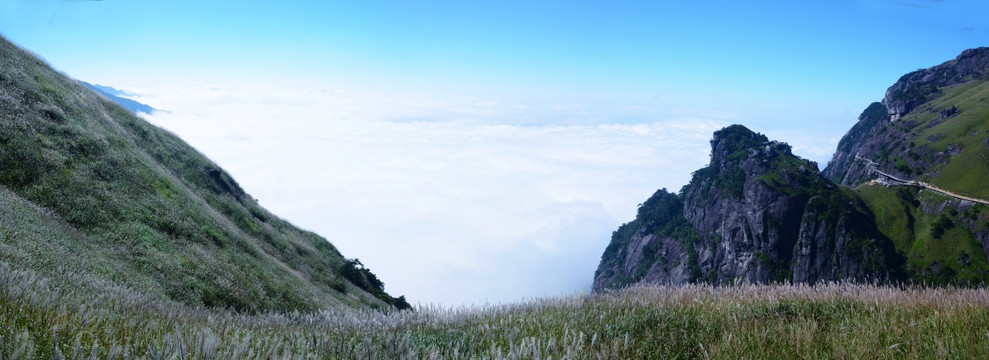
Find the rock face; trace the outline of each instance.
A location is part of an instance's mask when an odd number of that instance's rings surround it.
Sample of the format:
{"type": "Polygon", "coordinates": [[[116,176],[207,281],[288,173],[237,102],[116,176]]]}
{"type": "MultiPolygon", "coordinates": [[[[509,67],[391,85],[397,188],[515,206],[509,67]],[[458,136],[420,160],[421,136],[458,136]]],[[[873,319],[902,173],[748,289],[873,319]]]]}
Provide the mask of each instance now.
{"type": "Polygon", "coordinates": [[[970,197],[989,199],[989,102],[989,47],[963,51],[957,58],[934,67],[909,73],[888,89],[882,101],[870,104],[840,142],[825,171],[818,173],[816,164],[792,155],[789,146],[735,124],[714,133],[710,165],[695,172],[690,183],[674,194],[662,189],[640,206],[636,219],[616,230],[595,274],[594,291],[641,282],[662,283],[708,282],[714,284],[788,282],[808,283],[839,280],[868,281],[903,281],[930,284],[978,285],[989,281],[989,207],[920,188],[920,182],[970,197]],[[915,182],[913,186],[876,184],[878,171],[915,182]]]}
{"type": "Polygon", "coordinates": [[[889,240],[876,230],[870,215],[863,205],[820,176],[815,163],[795,157],[787,144],[772,141],[739,125],[734,125],[714,133],[711,164],[695,172],[692,180],[677,196],[662,189],[640,207],[637,219],[617,230],[596,274],[594,289],[599,290],[642,281],[653,283],[680,283],[700,281],[721,284],[737,282],[764,283],[779,281],[815,282],[845,279],[890,279],[897,262],[889,240]]]}
{"type": "Polygon", "coordinates": [[[623,286],[639,281],[655,283],[685,283],[698,278],[697,255],[694,245],[698,240],[698,235],[683,215],[683,203],[678,196],[670,193],[665,189],[660,189],[640,206],[635,220],[623,225],[613,233],[612,240],[602,257],[602,261],[595,275],[593,289],[598,290],[606,288],[623,286]]]}
{"type": "Polygon", "coordinates": [[[861,161],[857,161],[856,157],[867,156],[877,148],[880,143],[889,142],[901,139],[905,135],[896,128],[889,129],[887,125],[891,123],[891,118],[886,107],[878,102],[874,102],[859,116],[858,121],[840,141],[832,159],[822,173],[827,178],[839,184],[851,186],[856,185],[868,180],[868,163],[861,161]]]}
{"type": "Polygon", "coordinates": [[[882,103],[887,108],[892,120],[896,120],[939,94],[939,88],[969,81],[983,79],[987,74],[986,70],[989,66],[989,47],[964,50],[956,59],[931,68],[918,70],[905,75],[898,80],[896,84],[888,89],[882,103]]]}
{"type": "MultiPolygon", "coordinates": [[[[927,69],[921,69],[903,76],[887,90],[883,102],[872,104],[842,139],[833,158],[823,172],[825,177],[844,186],[857,187],[873,178],[873,169],[900,177],[934,184],[941,188],[976,198],[989,198],[989,171],[985,171],[989,163],[989,105],[984,94],[989,88],[989,47],[965,50],[955,59],[927,69]]],[[[949,197],[924,196],[914,189],[900,189],[898,197],[904,198],[902,214],[908,221],[902,222],[913,229],[896,241],[904,243],[931,243],[903,250],[911,260],[907,265],[908,271],[915,273],[918,280],[938,282],[954,282],[961,273],[968,273],[960,283],[979,283],[986,277],[986,268],[957,260],[979,254],[978,263],[989,257],[989,219],[984,206],[949,197]],[[940,224],[956,225],[964,231],[943,239],[944,227],[940,224]],[[940,257],[930,255],[931,246],[950,249],[948,254],[940,257]],[[978,243],[979,250],[964,243],[978,243]],[[953,268],[947,269],[945,263],[950,263],[953,268]],[[926,217],[930,225],[922,224],[926,217]]]]}
{"type": "Polygon", "coordinates": [[[923,125],[930,129],[949,117],[957,115],[961,110],[953,104],[929,104],[943,94],[942,88],[964,83],[989,80],[989,47],[965,50],[955,59],[934,67],[918,70],[905,75],[887,90],[881,103],[873,103],[860,115],[859,120],[840,141],[834,157],[823,172],[825,177],[841,185],[854,186],[868,180],[865,162],[856,161],[856,156],[865,159],[885,159],[897,157],[905,161],[898,169],[894,164],[879,161],[882,171],[903,177],[912,177],[904,169],[930,169],[936,164],[944,165],[949,157],[935,151],[931,147],[915,146],[904,147],[892,155],[888,151],[910,143],[916,136],[912,131],[919,125],[916,119],[904,119],[905,115],[917,110],[938,114],[937,121],[923,125]],[[923,110],[917,108],[926,104],[923,110]]]}

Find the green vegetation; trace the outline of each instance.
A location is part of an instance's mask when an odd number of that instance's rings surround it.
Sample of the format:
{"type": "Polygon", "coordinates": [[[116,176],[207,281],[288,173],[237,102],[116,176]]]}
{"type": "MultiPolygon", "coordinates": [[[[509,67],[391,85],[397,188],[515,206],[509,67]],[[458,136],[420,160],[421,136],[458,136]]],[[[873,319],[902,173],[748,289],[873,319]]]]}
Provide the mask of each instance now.
{"type": "Polygon", "coordinates": [[[941,95],[921,105],[904,117],[903,121],[914,125],[910,130],[913,137],[909,147],[904,148],[904,153],[924,153],[916,149],[928,148],[933,152],[947,153],[948,157],[942,162],[933,163],[931,167],[923,169],[919,180],[926,181],[953,192],[980,198],[989,198],[989,147],[986,143],[986,138],[989,131],[989,108],[984,100],[989,97],[989,80],[968,82],[940,89],[941,95]],[[943,118],[941,112],[950,108],[956,108],[957,112],[943,118]]]}
{"type": "MultiPolygon", "coordinates": [[[[411,309],[411,305],[406,300],[404,296],[393,298],[384,292],[384,283],[357,259],[351,259],[341,265],[337,272],[344,278],[361,289],[369,293],[399,310],[411,309]]],[[[342,293],[346,289],[339,289],[342,293]]]]}
{"type": "Polygon", "coordinates": [[[712,179],[711,185],[726,192],[727,194],[738,198],[742,198],[746,176],[745,171],[735,164],[748,158],[750,150],[760,147],[769,140],[765,135],[753,132],[742,125],[732,125],[715,132],[712,142],[713,152],[717,154],[712,156],[712,163],[708,166],[693,172],[691,184],[701,184],[703,180],[712,179]]]}
{"type": "Polygon", "coordinates": [[[750,149],[757,148],[768,142],[768,138],[764,134],[756,133],[741,125],[735,124],[724,128],[715,132],[712,144],[714,151],[722,153],[725,160],[729,162],[733,161],[744,160],[748,155],[750,149]]]}
{"type": "Polygon", "coordinates": [[[862,186],[856,189],[856,193],[868,204],[875,217],[878,228],[895,243],[899,251],[903,251],[911,246],[914,238],[914,218],[910,209],[916,208],[914,193],[907,188],[892,188],[880,186],[862,186]]]}
{"type": "MultiPolygon", "coordinates": [[[[617,264],[619,268],[623,267],[625,257],[624,252],[629,242],[640,231],[642,236],[653,234],[666,238],[675,239],[683,245],[688,254],[688,266],[691,270],[693,279],[700,279],[700,271],[697,261],[697,252],[695,247],[699,242],[700,236],[683,215],[683,202],[679,196],[671,193],[664,188],[654,193],[648,200],[639,206],[636,219],[619,227],[612,235],[612,239],[602,256],[605,267],[617,264]]],[[[619,288],[638,282],[659,257],[660,247],[664,246],[663,241],[655,240],[643,248],[642,262],[635,267],[638,271],[630,276],[624,276],[620,274],[610,283],[609,288],[619,288]]]]}
{"type": "Polygon", "coordinates": [[[985,228],[989,220],[985,205],[970,205],[962,212],[949,208],[937,213],[928,213],[923,209],[933,207],[950,200],[942,195],[925,191],[919,192],[913,188],[890,188],[873,185],[863,185],[854,190],[861,197],[876,216],[876,223],[880,231],[895,242],[897,252],[906,258],[908,272],[911,276],[910,281],[935,285],[955,284],[960,285],[971,285],[984,284],[989,276],[989,266],[981,246],[970,230],[962,224],[971,224],[967,227],[985,228]]]}
{"type": "Polygon", "coordinates": [[[953,228],[955,224],[946,216],[943,214],[938,216],[936,220],[931,224],[931,228],[930,232],[932,237],[935,239],[940,239],[944,235],[945,231],[949,230],[953,228]]]}
{"type": "MultiPolygon", "coordinates": [[[[927,182],[953,192],[978,198],[989,198],[989,120],[989,107],[984,102],[989,96],[989,80],[974,80],[950,86],[933,89],[923,89],[926,93],[913,96],[924,101],[892,125],[904,132],[903,136],[885,147],[875,159],[908,177],[927,182]]],[[[957,200],[935,193],[902,187],[889,188],[865,184],[854,190],[865,201],[876,218],[880,231],[896,244],[897,251],[905,257],[907,274],[911,274],[910,281],[932,284],[984,284],[989,278],[989,267],[985,253],[974,232],[989,233],[989,213],[984,205],[962,204],[957,200]],[[961,212],[955,207],[965,205],[961,212]]]]}
{"type": "Polygon", "coordinates": [[[397,313],[348,309],[315,312],[247,315],[219,309],[196,308],[155,299],[84,276],[64,272],[49,278],[0,264],[0,359],[58,358],[153,359],[245,359],[266,358],[331,359],[368,358],[399,359],[444,358],[516,359],[555,358],[585,359],[604,358],[639,359],[836,358],[983,358],[989,351],[989,292],[985,289],[958,289],[895,288],[844,284],[750,286],[725,286],[635,287],[612,293],[531,300],[511,305],[447,309],[432,307],[397,313]],[[79,283],[81,291],[63,291],[60,285],[70,281],[79,283]]]}
{"type": "Polygon", "coordinates": [[[232,309],[240,312],[305,311],[338,306],[407,306],[403,298],[393,298],[385,293],[381,282],[357,281],[375,276],[361,267],[359,277],[347,278],[347,260],[325,239],[295,227],[259,206],[228,174],[176,136],[150,124],[54,70],[36,58],[0,38],[0,246],[0,260],[47,275],[69,271],[142,292],[151,297],[189,305],[232,309]]]}
{"type": "MultiPolygon", "coordinates": [[[[919,85],[927,73],[954,74],[951,61],[947,65],[907,74],[900,80],[909,82],[896,84],[886,100],[908,102],[912,110],[901,118],[877,130],[875,141],[869,142],[861,137],[869,135],[855,128],[872,128],[884,109],[875,104],[864,112],[859,124],[839,143],[839,149],[850,150],[854,144],[863,144],[861,150],[881,168],[912,180],[922,181],[954,193],[976,198],[989,199],[989,109],[986,102],[989,97],[989,80],[979,76],[939,83],[952,86],[919,85]]],[[[895,244],[896,252],[904,256],[907,281],[930,284],[954,284],[975,286],[989,282],[989,267],[983,247],[979,240],[989,233],[989,211],[986,206],[958,200],[940,194],[911,187],[886,187],[861,183],[855,190],[875,216],[878,229],[895,244]]],[[[845,179],[855,183],[869,179],[845,179]]],[[[933,77],[947,81],[948,76],[933,77]]],[[[840,178],[843,173],[831,174],[840,178]]]]}

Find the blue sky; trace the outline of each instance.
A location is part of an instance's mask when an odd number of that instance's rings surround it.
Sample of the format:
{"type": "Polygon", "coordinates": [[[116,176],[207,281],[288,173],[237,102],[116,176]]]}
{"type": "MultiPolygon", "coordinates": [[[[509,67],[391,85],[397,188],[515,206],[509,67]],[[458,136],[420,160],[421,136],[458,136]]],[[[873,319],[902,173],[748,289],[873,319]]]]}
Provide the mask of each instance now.
{"type": "Polygon", "coordinates": [[[696,169],[706,164],[710,132],[736,122],[792,145],[796,153],[825,165],[837,142],[862,110],[905,73],[952,59],[964,49],[988,45],[989,5],[982,1],[929,0],[861,1],[316,1],[246,2],[240,1],[0,0],[0,33],[74,78],[133,91],[139,100],[166,111],[145,118],[175,132],[230,171],[265,206],[302,227],[316,231],[379,274],[390,292],[408,295],[411,301],[456,304],[501,301],[586,290],[612,230],[634,217],[635,207],[659,187],[679,189],[696,169]]]}
{"type": "Polygon", "coordinates": [[[901,73],[949,59],[965,48],[981,45],[989,31],[989,7],[978,1],[930,1],[926,0],[797,2],[789,1],[723,2],[719,1],[615,2],[581,1],[290,1],[286,2],[198,1],[0,1],[3,35],[34,51],[68,73],[97,81],[141,85],[142,81],[191,83],[217,81],[240,82],[248,72],[266,81],[332,81],[358,85],[426,91],[462,91],[527,96],[582,96],[695,97],[709,94],[748,101],[747,95],[789,98],[795,93],[836,93],[828,98],[844,99],[849,93],[873,99],[901,73]]]}

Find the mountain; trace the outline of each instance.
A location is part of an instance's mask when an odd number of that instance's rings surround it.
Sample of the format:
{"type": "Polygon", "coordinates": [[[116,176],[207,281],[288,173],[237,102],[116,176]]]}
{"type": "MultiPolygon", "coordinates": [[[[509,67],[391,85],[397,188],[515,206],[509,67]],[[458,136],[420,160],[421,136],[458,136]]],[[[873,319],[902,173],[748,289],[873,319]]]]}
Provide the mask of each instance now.
{"type": "Polygon", "coordinates": [[[403,297],[394,298],[384,292],[384,284],[357,260],[347,260],[331,243],[311,232],[301,230],[263,209],[229,174],[173,134],[144,121],[126,109],[56,71],[38,59],[0,37],[0,265],[33,271],[53,280],[84,277],[91,280],[58,284],[74,292],[95,291],[84,283],[98,283],[127,288],[158,299],[194,306],[228,308],[243,312],[300,311],[336,307],[409,307],[403,297]]]}
{"type": "Polygon", "coordinates": [[[136,96],[137,94],[126,91],[112,87],[97,84],[95,85],[88,83],[84,81],[80,81],[84,85],[100,93],[105,95],[107,94],[115,96],[124,96],[122,97],[131,96],[136,96]]]}
{"type": "Polygon", "coordinates": [[[814,283],[839,280],[974,285],[989,281],[989,208],[981,202],[989,198],[989,48],[967,50],[952,61],[905,75],[888,90],[882,102],[869,105],[840,143],[833,159],[822,173],[816,164],[793,155],[789,147],[736,124],[714,133],[710,165],[694,172],[691,181],[675,195],[663,188],[640,206],[636,218],[615,231],[595,275],[593,290],[598,291],[640,282],[665,283],[709,282],[714,284],[783,282],[814,283]]]}
{"type": "Polygon", "coordinates": [[[97,92],[104,96],[110,100],[115,102],[129,111],[133,113],[140,113],[151,114],[155,109],[150,106],[125,97],[131,95],[130,93],[110,87],[99,85],[95,85],[82,81],[80,81],[84,86],[97,92]]]}
{"type": "Polygon", "coordinates": [[[823,172],[824,176],[843,186],[854,187],[876,214],[880,230],[889,236],[908,260],[907,267],[918,280],[933,283],[955,282],[970,283],[985,283],[989,269],[985,261],[989,254],[989,220],[987,208],[989,197],[989,47],[965,50],[954,59],[939,65],[906,74],[888,89],[881,103],[872,103],[861,115],[858,122],[840,141],[835,155],[823,172]],[[873,186],[868,183],[873,179],[890,180],[881,173],[923,185],[924,189],[914,186],[873,186]]]}
{"type": "Polygon", "coordinates": [[[891,249],[892,243],[877,230],[865,205],[847,190],[833,184],[821,176],[815,163],[794,156],[787,144],[773,141],[740,125],[733,125],[714,133],[710,165],[693,173],[692,179],[677,195],[661,189],[640,206],[635,220],[620,227],[614,234],[595,275],[594,290],[600,290],[639,282],[664,283],[706,282],[721,284],[738,282],[767,283],[776,281],[817,282],[846,279],[869,280],[886,280],[899,277],[896,267],[901,261],[891,249]]]}

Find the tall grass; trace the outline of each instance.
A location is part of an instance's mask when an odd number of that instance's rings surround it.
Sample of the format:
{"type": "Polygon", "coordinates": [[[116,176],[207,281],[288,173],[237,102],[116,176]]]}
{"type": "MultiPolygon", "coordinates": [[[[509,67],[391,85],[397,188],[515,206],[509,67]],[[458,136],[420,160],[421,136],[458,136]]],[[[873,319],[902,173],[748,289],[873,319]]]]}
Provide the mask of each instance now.
{"type": "Polygon", "coordinates": [[[64,265],[88,275],[192,306],[231,307],[250,312],[312,310],[340,304],[375,307],[401,306],[405,299],[390,297],[368,269],[355,269],[330,242],[313,233],[298,228],[262,208],[228,173],[175,135],[149,123],[99,95],[0,37],[0,260],[47,274],[53,267],[64,265]]]}
{"type": "Polygon", "coordinates": [[[986,358],[989,354],[989,292],[985,289],[896,287],[844,284],[710,287],[705,285],[632,287],[618,292],[525,300],[508,305],[449,308],[422,305],[416,311],[384,312],[343,307],[308,313],[267,313],[251,315],[225,310],[194,307],[151,297],[83,275],[64,273],[47,277],[0,262],[0,357],[7,359],[52,358],[248,359],[271,358],[305,359],[370,358],[390,359],[479,358],[499,359],[678,358],[986,358]],[[62,282],[74,282],[78,285],[67,289],[62,282]]]}

